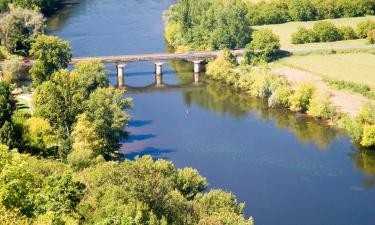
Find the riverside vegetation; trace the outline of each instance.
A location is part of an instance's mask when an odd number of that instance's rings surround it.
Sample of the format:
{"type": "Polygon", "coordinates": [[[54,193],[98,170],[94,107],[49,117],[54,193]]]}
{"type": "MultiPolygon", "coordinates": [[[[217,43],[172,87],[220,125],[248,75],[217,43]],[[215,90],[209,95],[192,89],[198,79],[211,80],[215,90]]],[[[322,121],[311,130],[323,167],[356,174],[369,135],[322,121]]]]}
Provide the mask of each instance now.
{"type": "Polygon", "coordinates": [[[202,225],[220,224],[227,225],[253,225],[253,218],[246,219],[243,213],[245,205],[238,202],[234,194],[218,190],[208,190],[208,181],[192,168],[176,168],[173,163],[165,160],[153,160],[149,155],[132,161],[123,159],[118,152],[121,141],[126,139],[127,135],[125,128],[130,119],[126,112],[132,105],[131,99],[124,97],[125,92],[110,87],[106,69],[99,61],[90,61],[78,63],[72,71],[66,69],[72,57],[70,44],[57,37],[44,35],[44,17],[38,10],[44,11],[59,1],[30,2],[1,1],[0,9],[7,12],[0,18],[0,32],[2,59],[7,59],[2,66],[4,81],[0,81],[0,220],[5,224],[120,224],[139,225],[193,224],[202,225]],[[20,65],[19,60],[26,56],[34,58],[36,62],[29,72],[32,78],[33,94],[33,111],[28,111],[17,107],[17,102],[12,91],[17,82],[23,79],[26,72],[20,65]],[[17,6],[2,7],[10,2],[17,6]],[[52,3],[48,7],[40,4],[52,3]]]}
{"type": "MultiPolygon", "coordinates": [[[[286,78],[276,75],[270,74],[266,68],[259,69],[256,65],[263,62],[267,63],[278,57],[277,53],[281,46],[278,36],[272,33],[271,29],[263,28],[255,30],[251,29],[250,24],[256,25],[276,23],[283,23],[289,21],[302,21],[366,15],[374,13],[375,1],[358,1],[354,0],[330,1],[293,0],[289,1],[262,1],[254,3],[250,1],[218,0],[203,1],[198,3],[187,0],[181,0],[171,6],[166,15],[166,41],[178,51],[245,47],[245,57],[242,64],[253,65],[242,68],[235,68],[234,60],[229,51],[224,51],[218,58],[207,65],[207,76],[244,90],[254,96],[268,99],[270,107],[282,106],[295,111],[306,113],[311,116],[330,121],[347,130],[355,143],[367,148],[375,148],[375,110],[373,105],[366,106],[355,119],[350,119],[340,113],[337,107],[333,105],[329,93],[322,93],[314,85],[307,83],[302,84],[295,88],[290,85],[286,78]],[[239,28],[239,32],[230,32],[239,28]],[[222,32],[223,27],[227,28],[222,32]]],[[[366,20],[358,24],[357,32],[348,27],[339,29],[330,22],[316,22],[313,31],[301,28],[299,32],[293,35],[293,41],[303,43],[307,41],[333,41],[345,38],[365,37],[369,35],[369,43],[372,39],[373,21],[366,20]]],[[[372,90],[362,92],[371,97],[372,90]]],[[[338,83],[332,80],[331,84],[338,83]]]]}

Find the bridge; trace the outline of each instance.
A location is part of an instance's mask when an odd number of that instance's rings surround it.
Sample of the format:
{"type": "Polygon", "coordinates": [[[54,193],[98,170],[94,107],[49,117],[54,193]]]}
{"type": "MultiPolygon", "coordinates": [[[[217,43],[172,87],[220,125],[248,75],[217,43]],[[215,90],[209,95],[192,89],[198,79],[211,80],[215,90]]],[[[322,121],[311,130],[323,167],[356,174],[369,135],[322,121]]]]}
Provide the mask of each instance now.
{"type": "MultiPolygon", "coordinates": [[[[171,53],[140,54],[132,55],[105,56],[91,57],[84,57],[72,58],[70,64],[73,65],[83,61],[93,60],[97,60],[103,63],[112,63],[117,65],[117,71],[118,87],[125,87],[125,67],[127,63],[146,61],[150,61],[155,63],[155,76],[156,85],[162,85],[162,77],[163,71],[162,67],[165,62],[169,60],[185,60],[190,61],[194,64],[192,70],[194,73],[194,80],[199,83],[199,74],[203,69],[203,61],[204,61],[210,58],[215,58],[219,55],[220,51],[204,51],[200,52],[171,53]]],[[[238,59],[243,56],[245,51],[242,49],[238,49],[236,50],[231,50],[231,53],[238,59]]],[[[21,63],[24,67],[29,67],[36,63],[34,60],[26,60],[21,63]]]]}

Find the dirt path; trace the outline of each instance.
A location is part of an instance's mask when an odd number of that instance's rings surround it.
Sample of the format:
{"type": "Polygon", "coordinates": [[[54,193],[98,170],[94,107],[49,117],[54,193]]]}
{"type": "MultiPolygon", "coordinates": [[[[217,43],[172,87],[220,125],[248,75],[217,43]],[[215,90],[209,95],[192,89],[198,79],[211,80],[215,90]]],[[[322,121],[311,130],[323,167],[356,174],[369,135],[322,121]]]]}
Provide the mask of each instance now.
{"type": "Polygon", "coordinates": [[[328,86],[320,77],[316,76],[311,73],[299,70],[284,66],[285,67],[281,67],[272,69],[272,72],[278,74],[285,75],[290,82],[297,84],[306,81],[314,83],[320,90],[326,91],[332,94],[332,100],[341,110],[341,112],[346,113],[352,116],[358,115],[357,114],[362,107],[362,106],[370,102],[375,104],[375,101],[372,101],[358,94],[347,91],[334,89],[328,86]]]}

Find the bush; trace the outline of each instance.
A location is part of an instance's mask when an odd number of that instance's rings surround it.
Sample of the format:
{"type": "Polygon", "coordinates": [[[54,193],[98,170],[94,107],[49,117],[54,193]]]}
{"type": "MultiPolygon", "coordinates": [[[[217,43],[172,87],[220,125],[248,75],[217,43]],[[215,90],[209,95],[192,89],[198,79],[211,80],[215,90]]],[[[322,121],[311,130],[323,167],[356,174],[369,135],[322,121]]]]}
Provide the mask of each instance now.
{"type": "Polygon", "coordinates": [[[296,90],[294,94],[291,95],[289,99],[290,107],[291,110],[296,111],[304,112],[309,108],[310,102],[311,99],[316,90],[316,88],[313,84],[305,82],[300,84],[299,85],[296,90]]]}
{"type": "Polygon", "coordinates": [[[340,28],[340,31],[342,35],[342,39],[345,40],[353,40],[358,38],[356,33],[352,27],[350,26],[344,26],[340,28]]]}
{"type": "Polygon", "coordinates": [[[256,62],[263,61],[268,62],[275,56],[277,52],[280,48],[280,41],[278,36],[272,33],[272,30],[268,29],[259,29],[261,30],[254,31],[252,36],[252,40],[250,44],[246,47],[246,52],[244,61],[249,64],[256,62]]]}
{"type": "Polygon", "coordinates": [[[292,44],[299,44],[310,43],[318,41],[318,39],[313,31],[304,27],[298,27],[297,31],[296,32],[292,34],[292,44]]]}
{"type": "Polygon", "coordinates": [[[230,72],[230,71],[234,66],[234,58],[232,54],[231,54],[229,50],[224,50],[219,53],[219,54],[217,58],[213,61],[209,62],[206,67],[206,74],[209,76],[213,79],[220,80],[224,79],[230,72]]]}
{"type": "Polygon", "coordinates": [[[1,69],[3,73],[3,79],[10,82],[17,82],[25,79],[26,72],[23,69],[21,65],[18,61],[8,60],[10,61],[4,61],[1,67],[1,69]]]}
{"type": "Polygon", "coordinates": [[[325,83],[326,82],[332,87],[339,89],[349,90],[353,92],[358,93],[362,95],[371,99],[375,100],[375,88],[371,88],[371,87],[367,85],[359,84],[353,82],[343,81],[341,80],[325,79],[325,83]]]}
{"type": "Polygon", "coordinates": [[[272,94],[270,98],[268,99],[268,103],[269,107],[283,107],[288,108],[289,106],[289,98],[291,95],[292,94],[292,90],[290,86],[289,85],[285,85],[277,88],[276,89],[272,94]]]}
{"type": "Polygon", "coordinates": [[[0,38],[3,44],[7,49],[10,53],[14,53],[22,55],[27,55],[30,48],[36,37],[44,32],[44,24],[45,20],[42,14],[32,10],[23,9],[19,8],[14,8],[8,13],[0,19],[0,38]]]}
{"type": "Polygon", "coordinates": [[[321,21],[316,23],[315,23],[313,27],[313,30],[317,38],[320,42],[330,42],[335,41],[342,40],[342,35],[340,31],[332,22],[325,21],[321,21]]]}
{"type": "Polygon", "coordinates": [[[357,29],[356,31],[359,38],[366,38],[368,34],[369,31],[374,30],[375,30],[375,21],[369,19],[361,21],[357,25],[357,29]]]}
{"type": "Polygon", "coordinates": [[[337,116],[337,112],[338,112],[337,108],[333,103],[331,99],[331,96],[327,93],[326,93],[318,91],[313,94],[307,113],[307,114],[311,116],[316,117],[323,119],[329,119],[332,121],[337,116]]]}
{"type": "Polygon", "coordinates": [[[288,21],[289,21],[288,9],[288,5],[285,2],[281,1],[275,1],[269,2],[263,1],[259,1],[259,3],[250,3],[249,9],[248,16],[250,19],[251,25],[275,24],[284,23],[288,21]]]}
{"type": "Polygon", "coordinates": [[[369,31],[367,35],[367,40],[369,44],[375,44],[375,29],[370,31],[369,31]]]}
{"type": "Polygon", "coordinates": [[[375,125],[365,125],[363,129],[363,136],[362,140],[360,144],[365,147],[375,147],[375,125]]]}

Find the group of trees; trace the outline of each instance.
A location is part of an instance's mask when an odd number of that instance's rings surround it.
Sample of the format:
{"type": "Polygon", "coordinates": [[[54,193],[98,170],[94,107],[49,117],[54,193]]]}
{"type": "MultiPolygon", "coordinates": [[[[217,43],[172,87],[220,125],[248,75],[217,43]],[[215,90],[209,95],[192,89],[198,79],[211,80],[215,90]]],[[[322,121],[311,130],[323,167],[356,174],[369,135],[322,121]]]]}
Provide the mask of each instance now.
{"type": "Polygon", "coordinates": [[[357,29],[355,30],[350,26],[336,27],[334,23],[327,21],[322,21],[315,23],[312,29],[308,29],[304,27],[299,27],[297,31],[292,34],[292,44],[300,44],[316,42],[328,42],[344,40],[351,40],[361,38],[368,38],[370,45],[372,42],[373,34],[375,31],[375,21],[368,19],[363,21],[362,21],[357,24],[357,29]]]}
{"type": "Polygon", "coordinates": [[[130,119],[125,110],[131,106],[131,100],[123,97],[124,92],[110,87],[105,68],[99,61],[89,61],[77,63],[72,71],[66,69],[72,56],[69,44],[56,37],[40,35],[32,45],[30,53],[37,60],[31,71],[35,90],[33,94],[33,110],[31,114],[18,110],[12,92],[12,85],[6,81],[0,81],[0,220],[8,224],[94,224],[165,225],[169,224],[204,225],[220,224],[225,225],[253,225],[253,218],[245,219],[243,212],[244,204],[238,202],[234,195],[220,190],[207,191],[208,182],[194,169],[190,168],[176,169],[172,163],[164,160],[154,161],[149,155],[132,161],[126,160],[122,162],[117,156],[120,141],[127,136],[125,126],[130,119]]]}
{"type": "Polygon", "coordinates": [[[20,7],[21,8],[39,11],[46,15],[46,14],[50,14],[56,10],[61,2],[61,0],[0,0],[0,13],[3,13],[9,11],[12,6],[20,7]]]}
{"type": "Polygon", "coordinates": [[[167,25],[166,32],[166,38],[169,44],[179,51],[194,50],[205,50],[229,48],[241,48],[250,42],[251,30],[249,19],[247,15],[248,11],[244,1],[232,0],[179,0],[176,4],[172,6],[166,14],[167,25]]]}
{"type": "Polygon", "coordinates": [[[272,0],[266,1],[264,0],[255,2],[250,0],[251,1],[246,1],[248,4],[248,9],[249,11],[248,16],[252,25],[274,24],[283,23],[290,21],[308,21],[346,17],[355,17],[367,15],[375,15],[375,0],[272,0]]]}

